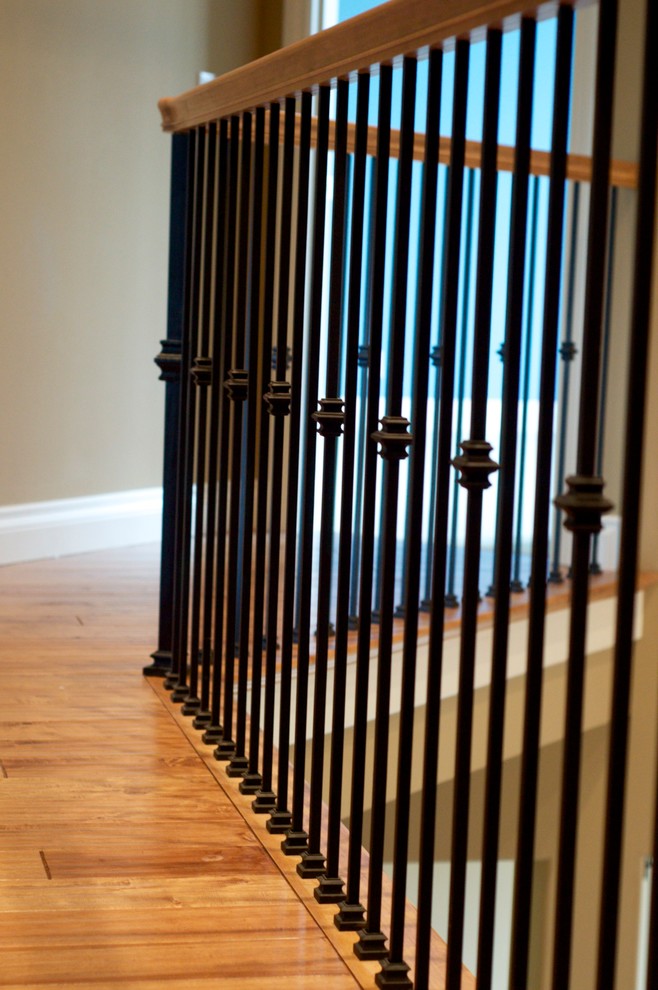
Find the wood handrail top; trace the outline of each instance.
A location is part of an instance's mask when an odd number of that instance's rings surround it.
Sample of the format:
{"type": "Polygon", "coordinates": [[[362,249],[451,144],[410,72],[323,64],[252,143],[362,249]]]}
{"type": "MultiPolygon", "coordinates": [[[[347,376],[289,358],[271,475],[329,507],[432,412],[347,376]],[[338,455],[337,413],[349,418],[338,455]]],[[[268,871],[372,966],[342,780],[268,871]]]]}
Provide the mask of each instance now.
{"type": "Polygon", "coordinates": [[[587,6],[595,0],[549,0],[543,3],[530,0],[390,0],[380,6],[230,72],[204,85],[159,101],[163,130],[178,132],[293,95],[393,60],[404,54],[425,54],[431,47],[442,46],[449,48],[456,39],[469,37],[473,41],[482,40],[487,27],[498,26],[507,31],[518,26],[521,15],[534,13],[538,19],[554,16],[561,4],[577,7],[587,6]]]}

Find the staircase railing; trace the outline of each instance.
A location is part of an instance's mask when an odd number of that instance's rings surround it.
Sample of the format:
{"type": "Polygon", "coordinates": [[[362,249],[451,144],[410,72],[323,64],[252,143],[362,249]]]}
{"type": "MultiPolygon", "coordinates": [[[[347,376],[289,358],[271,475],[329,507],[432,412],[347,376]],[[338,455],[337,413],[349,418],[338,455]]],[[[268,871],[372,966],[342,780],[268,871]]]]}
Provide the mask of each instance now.
{"type": "MultiPolygon", "coordinates": [[[[569,987],[589,588],[600,566],[597,538],[611,504],[603,494],[606,400],[627,405],[607,814],[596,987],[614,987],[629,690],[631,672],[656,166],[656,9],[648,3],[640,166],[610,162],[617,5],[599,3],[592,155],[571,155],[575,4],[498,0],[393,0],[383,6],[160,105],[164,127],[173,134],[168,331],[158,362],[167,385],[160,639],[149,674],[160,674],[239,786],[307,878],[317,878],[316,900],[338,904],[335,926],[359,933],[353,949],[360,959],[382,959],[377,985],[457,988],[470,978],[463,967],[474,710],[481,596],[489,584],[492,632],[479,906],[476,913],[478,990],[492,986],[510,626],[515,592],[526,592],[528,623],[518,818],[510,934],[509,987],[529,987],[541,707],[549,584],[569,580],[570,618],[551,981],[555,989],[569,987]],[[608,382],[617,190],[637,198],[633,284],[628,286],[630,355],[627,383],[608,382]],[[447,624],[457,604],[460,638],[451,818],[436,816],[447,624]],[[555,26],[550,151],[532,151],[533,105],[537,35],[545,21],[555,26]],[[447,956],[441,969],[431,963],[435,842],[447,830],[451,842],[447,956]],[[475,51],[485,53],[480,141],[467,140],[475,51]],[[502,73],[514,78],[515,144],[499,145],[502,73]],[[391,911],[383,917],[382,878],[389,843],[392,850],[391,911]],[[411,821],[416,767],[423,767],[418,835],[411,821]],[[409,896],[416,906],[414,958],[409,958],[409,896]],[[409,890],[409,861],[418,863],[418,888],[409,890]],[[370,852],[367,876],[362,878],[362,845],[370,852]],[[562,545],[562,517],[572,544],[562,545]]],[[[656,934],[653,928],[647,988],[655,985],[656,934]]]]}

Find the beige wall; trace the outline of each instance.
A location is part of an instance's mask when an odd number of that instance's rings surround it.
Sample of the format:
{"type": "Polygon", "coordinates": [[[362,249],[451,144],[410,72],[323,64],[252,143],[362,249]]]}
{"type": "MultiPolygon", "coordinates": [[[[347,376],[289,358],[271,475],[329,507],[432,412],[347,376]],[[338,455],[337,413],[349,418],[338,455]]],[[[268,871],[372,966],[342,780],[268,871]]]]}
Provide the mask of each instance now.
{"type": "Polygon", "coordinates": [[[0,506],[161,484],[163,388],[152,361],[165,330],[169,160],[169,138],[160,132],[157,99],[194,86],[200,69],[221,73],[253,58],[278,41],[279,4],[255,0],[2,0],[0,7],[0,127],[3,139],[0,160],[0,387],[3,415],[0,439],[0,506]]]}

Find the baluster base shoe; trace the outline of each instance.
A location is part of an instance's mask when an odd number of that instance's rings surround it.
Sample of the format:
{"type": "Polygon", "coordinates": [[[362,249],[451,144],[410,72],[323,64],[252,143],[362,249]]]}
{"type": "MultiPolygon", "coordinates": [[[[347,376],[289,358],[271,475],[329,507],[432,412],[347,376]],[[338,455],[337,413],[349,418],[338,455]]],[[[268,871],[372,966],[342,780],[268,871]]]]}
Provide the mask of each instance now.
{"type": "Polygon", "coordinates": [[[343,901],[345,894],[343,881],[338,877],[330,877],[325,874],[319,877],[318,885],[314,890],[314,897],[318,903],[339,903],[343,901]]]}
{"type": "Polygon", "coordinates": [[[244,794],[254,794],[262,787],[262,778],[259,773],[247,771],[239,785],[240,792],[244,794]]]}
{"type": "Polygon", "coordinates": [[[355,955],[361,960],[376,960],[383,959],[387,956],[386,939],[385,935],[381,932],[373,932],[363,929],[359,933],[359,940],[354,943],[353,950],[355,955]]]}
{"type": "Polygon", "coordinates": [[[304,878],[318,878],[324,874],[326,867],[326,862],[324,856],[318,852],[305,851],[302,855],[301,861],[296,868],[298,875],[304,878]]]}
{"type": "Polygon", "coordinates": [[[334,917],[334,924],[339,931],[359,931],[364,928],[366,916],[365,908],[360,903],[356,904],[351,904],[343,900],[339,905],[339,911],[334,917]]]}
{"type": "Polygon", "coordinates": [[[413,990],[413,985],[408,976],[409,966],[403,962],[392,962],[387,960],[382,963],[382,969],[375,977],[375,982],[378,987],[383,988],[389,987],[402,988],[405,990],[413,990]]]}
{"type": "Polygon", "coordinates": [[[252,804],[252,810],[258,814],[268,814],[272,812],[276,805],[276,796],[272,790],[260,790],[256,796],[252,804]]]}
{"type": "Polygon", "coordinates": [[[237,777],[242,777],[249,767],[249,760],[244,756],[234,755],[226,769],[226,775],[232,778],[237,777]]]}
{"type": "Polygon", "coordinates": [[[286,809],[284,810],[274,809],[269,820],[266,823],[266,829],[272,834],[283,834],[289,831],[292,823],[292,817],[290,812],[286,809]]]}
{"type": "Polygon", "coordinates": [[[171,651],[157,650],[150,655],[154,663],[148,666],[143,668],[143,675],[149,677],[161,677],[165,678],[171,675],[172,663],[172,656],[171,651]]]}
{"type": "Polygon", "coordinates": [[[290,829],[281,844],[282,851],[287,855],[300,855],[307,850],[308,843],[308,836],[306,832],[302,830],[294,830],[290,829]]]}
{"type": "Polygon", "coordinates": [[[223,739],[223,730],[221,726],[215,725],[209,725],[203,733],[202,738],[203,743],[207,745],[216,745],[223,739]]]}

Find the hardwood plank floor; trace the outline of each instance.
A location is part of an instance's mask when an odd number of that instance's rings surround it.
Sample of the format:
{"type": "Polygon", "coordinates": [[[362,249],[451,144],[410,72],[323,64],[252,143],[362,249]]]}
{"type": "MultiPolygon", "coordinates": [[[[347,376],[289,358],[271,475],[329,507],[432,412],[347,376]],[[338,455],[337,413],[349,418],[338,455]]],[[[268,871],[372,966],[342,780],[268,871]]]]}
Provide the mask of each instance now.
{"type": "Polygon", "coordinates": [[[138,990],[212,990],[216,987],[252,990],[285,988],[346,990],[359,986],[310,914],[140,673],[153,646],[156,627],[157,547],[106,552],[0,568],[0,986],[24,990],[60,986],[84,990],[123,987],[138,990]]]}

